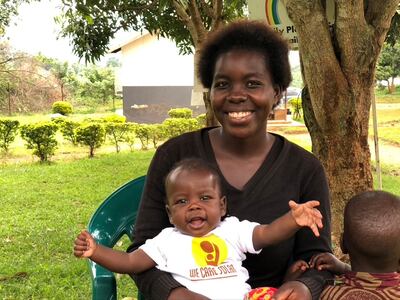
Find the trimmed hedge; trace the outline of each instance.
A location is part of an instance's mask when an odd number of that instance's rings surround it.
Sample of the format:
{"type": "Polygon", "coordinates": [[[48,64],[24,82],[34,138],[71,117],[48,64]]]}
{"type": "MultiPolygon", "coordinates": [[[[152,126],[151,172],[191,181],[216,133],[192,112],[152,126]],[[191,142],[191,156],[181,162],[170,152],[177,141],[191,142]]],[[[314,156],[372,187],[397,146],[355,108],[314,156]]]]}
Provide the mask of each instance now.
{"type": "Polygon", "coordinates": [[[51,122],[39,122],[37,123],[29,124],[21,126],[21,137],[27,142],[26,147],[29,149],[33,149],[33,154],[39,157],[41,162],[46,162],[53,155],[58,144],[55,135],[57,131],[58,127],[55,123],[51,122]]]}
{"type": "Polygon", "coordinates": [[[17,134],[17,132],[19,125],[19,121],[15,120],[5,119],[0,119],[0,148],[4,150],[3,151],[7,153],[9,149],[10,144],[14,141],[17,134]]]}
{"type": "Polygon", "coordinates": [[[57,101],[52,104],[52,112],[54,113],[58,113],[62,115],[67,115],[72,114],[73,110],[72,104],[68,102],[64,101],[57,101]]]}

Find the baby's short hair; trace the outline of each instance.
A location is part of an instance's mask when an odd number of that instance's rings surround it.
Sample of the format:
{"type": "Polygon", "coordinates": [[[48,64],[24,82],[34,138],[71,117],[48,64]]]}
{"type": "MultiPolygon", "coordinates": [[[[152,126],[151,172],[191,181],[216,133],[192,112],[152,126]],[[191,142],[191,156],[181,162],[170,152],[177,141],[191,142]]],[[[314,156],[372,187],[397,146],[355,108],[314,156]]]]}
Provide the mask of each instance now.
{"type": "Polygon", "coordinates": [[[220,176],[218,171],[213,165],[206,161],[199,158],[186,158],[182,160],[177,162],[170,170],[165,178],[165,186],[166,188],[170,178],[170,177],[174,172],[178,170],[181,171],[185,170],[186,171],[205,171],[211,174],[215,179],[218,187],[221,193],[222,193],[222,188],[220,176]]]}
{"type": "Polygon", "coordinates": [[[215,32],[209,34],[200,51],[198,66],[199,77],[202,83],[205,88],[211,88],[217,59],[220,55],[236,49],[240,49],[258,52],[264,56],[265,64],[270,73],[273,83],[279,86],[282,91],[286,90],[292,80],[289,60],[288,55],[289,50],[287,42],[272,28],[262,21],[240,20],[241,21],[231,22],[215,32]]]}
{"type": "Polygon", "coordinates": [[[400,198],[390,193],[382,191],[368,191],[359,194],[350,199],[345,208],[344,217],[344,242],[350,255],[362,255],[378,262],[382,259],[380,263],[384,264],[383,260],[398,259],[400,254],[400,198]]]}

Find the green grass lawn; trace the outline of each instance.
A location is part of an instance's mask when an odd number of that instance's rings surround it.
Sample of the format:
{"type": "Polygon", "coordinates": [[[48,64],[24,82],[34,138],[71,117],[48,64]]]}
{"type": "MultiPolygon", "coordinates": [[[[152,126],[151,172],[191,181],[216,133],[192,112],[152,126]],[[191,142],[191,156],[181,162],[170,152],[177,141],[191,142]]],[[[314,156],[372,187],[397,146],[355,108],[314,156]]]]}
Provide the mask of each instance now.
{"type": "MultiPolygon", "coordinates": [[[[125,182],[146,172],[154,151],[142,151],[103,155],[93,159],[82,159],[69,162],[59,162],[46,165],[36,163],[0,166],[0,181],[2,189],[0,196],[0,250],[0,299],[87,299],[91,298],[90,281],[86,261],[77,259],[72,254],[73,241],[77,233],[86,226],[92,214],[102,201],[114,190],[125,182]]],[[[134,285],[130,279],[124,277],[119,294],[124,297],[135,294],[134,285]]],[[[127,244],[120,247],[126,248],[127,244]]]]}
{"type": "Polygon", "coordinates": [[[378,103],[399,103],[400,95],[400,86],[397,86],[395,91],[391,94],[389,94],[387,88],[381,89],[375,89],[375,95],[377,104],[378,103]]]}

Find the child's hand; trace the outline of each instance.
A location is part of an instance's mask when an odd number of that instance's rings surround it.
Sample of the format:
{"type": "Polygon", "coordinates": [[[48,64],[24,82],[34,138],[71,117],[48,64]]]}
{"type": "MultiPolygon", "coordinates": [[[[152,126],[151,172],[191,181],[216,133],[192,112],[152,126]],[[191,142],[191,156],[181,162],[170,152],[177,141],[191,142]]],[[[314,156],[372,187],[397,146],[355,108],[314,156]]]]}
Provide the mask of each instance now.
{"type": "Polygon", "coordinates": [[[327,270],[337,275],[339,275],[351,270],[350,266],[344,263],[334,256],[333,254],[327,252],[325,253],[321,253],[314,255],[311,259],[309,263],[311,268],[314,268],[320,271],[325,270],[327,270]]]}
{"type": "Polygon", "coordinates": [[[312,200],[307,202],[303,204],[297,204],[294,200],[289,201],[289,205],[291,209],[292,215],[296,223],[300,226],[306,226],[310,227],[313,232],[316,236],[319,236],[318,228],[323,228],[322,221],[322,214],[315,207],[320,205],[319,201],[312,200]]]}
{"type": "Polygon", "coordinates": [[[296,261],[290,266],[286,272],[284,279],[284,282],[296,280],[302,274],[308,269],[309,269],[309,265],[303,260],[300,260],[296,261]]]}
{"type": "Polygon", "coordinates": [[[89,258],[92,256],[97,246],[96,242],[87,230],[83,230],[77,237],[74,242],[74,254],[76,257],[89,258]]]}

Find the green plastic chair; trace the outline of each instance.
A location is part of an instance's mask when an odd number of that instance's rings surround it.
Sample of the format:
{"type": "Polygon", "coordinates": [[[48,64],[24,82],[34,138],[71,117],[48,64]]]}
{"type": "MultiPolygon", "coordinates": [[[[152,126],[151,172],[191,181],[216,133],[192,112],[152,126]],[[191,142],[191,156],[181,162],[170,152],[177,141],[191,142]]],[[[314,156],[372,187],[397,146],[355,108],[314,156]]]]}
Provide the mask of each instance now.
{"type": "MultiPolygon", "coordinates": [[[[142,176],[128,182],[119,188],[106,198],[93,215],[88,226],[88,230],[93,236],[98,243],[108,247],[113,247],[125,233],[132,242],[134,226],[146,176],[142,176]]],[[[92,282],[92,300],[117,300],[116,282],[114,273],[93,262],[88,259],[92,282]]],[[[139,300],[144,300],[143,296],[139,292],[138,297],[139,300]]]]}

